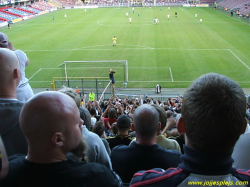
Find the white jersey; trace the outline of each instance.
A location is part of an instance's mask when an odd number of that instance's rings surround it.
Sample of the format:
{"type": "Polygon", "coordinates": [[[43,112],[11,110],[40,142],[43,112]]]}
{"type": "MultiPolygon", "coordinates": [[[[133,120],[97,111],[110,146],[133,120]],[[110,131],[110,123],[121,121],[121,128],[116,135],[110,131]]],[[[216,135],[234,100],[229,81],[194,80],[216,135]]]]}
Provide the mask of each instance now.
{"type": "Polygon", "coordinates": [[[21,76],[20,82],[18,86],[28,81],[28,80],[25,76],[25,69],[26,63],[28,60],[27,56],[24,52],[20,50],[17,50],[13,52],[16,54],[16,55],[18,59],[20,68],[21,76]]]}
{"type": "Polygon", "coordinates": [[[129,22],[133,21],[132,20],[132,18],[129,18],[129,22]]]}

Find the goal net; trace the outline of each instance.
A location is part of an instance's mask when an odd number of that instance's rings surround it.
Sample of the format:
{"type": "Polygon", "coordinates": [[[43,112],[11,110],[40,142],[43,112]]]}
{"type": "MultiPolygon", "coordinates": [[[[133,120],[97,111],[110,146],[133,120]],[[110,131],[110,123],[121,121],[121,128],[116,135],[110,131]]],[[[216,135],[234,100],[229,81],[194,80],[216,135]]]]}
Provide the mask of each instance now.
{"type": "Polygon", "coordinates": [[[61,70],[61,76],[66,78],[64,79],[67,80],[69,76],[70,77],[107,77],[108,80],[109,78],[109,70],[112,69],[117,72],[113,75],[115,76],[115,81],[118,82],[122,82],[127,83],[128,81],[128,62],[125,60],[116,60],[110,61],[106,60],[108,61],[66,61],[58,66],[61,70]]]}

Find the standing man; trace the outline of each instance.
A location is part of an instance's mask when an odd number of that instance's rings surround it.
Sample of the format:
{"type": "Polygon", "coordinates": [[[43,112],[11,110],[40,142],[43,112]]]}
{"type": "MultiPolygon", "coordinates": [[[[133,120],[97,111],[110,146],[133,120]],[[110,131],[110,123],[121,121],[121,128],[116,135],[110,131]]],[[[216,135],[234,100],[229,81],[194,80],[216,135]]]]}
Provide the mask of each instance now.
{"type": "Polygon", "coordinates": [[[20,71],[19,65],[17,57],[13,51],[4,48],[0,48],[0,78],[1,82],[0,87],[0,133],[8,156],[11,156],[15,154],[26,154],[28,150],[28,145],[24,135],[20,127],[19,122],[19,115],[22,108],[25,103],[17,99],[16,89],[19,84],[21,76],[20,71]]]}
{"type": "Polygon", "coordinates": [[[95,95],[91,89],[91,92],[89,94],[89,101],[92,101],[92,103],[95,99],[95,95]]]}
{"type": "Polygon", "coordinates": [[[113,40],[113,46],[117,46],[116,45],[117,38],[114,36],[112,40],[113,40]]]}
{"type": "Polygon", "coordinates": [[[65,20],[67,16],[67,15],[66,13],[65,16],[65,20]]]}
{"type": "Polygon", "coordinates": [[[132,20],[131,16],[129,19],[130,25],[132,21],[132,20]]]}
{"type": "Polygon", "coordinates": [[[117,73],[111,69],[110,69],[109,73],[109,77],[112,82],[112,86],[114,86],[115,82],[114,75],[112,74],[117,73]]]}
{"type": "Polygon", "coordinates": [[[29,65],[29,60],[26,54],[22,51],[18,49],[16,51],[12,43],[8,41],[8,36],[1,32],[0,35],[0,48],[8,48],[13,51],[16,55],[18,59],[21,73],[20,82],[16,89],[17,93],[17,99],[20,101],[26,102],[28,99],[34,95],[32,88],[31,88],[27,78],[25,76],[25,67],[29,65]]]}

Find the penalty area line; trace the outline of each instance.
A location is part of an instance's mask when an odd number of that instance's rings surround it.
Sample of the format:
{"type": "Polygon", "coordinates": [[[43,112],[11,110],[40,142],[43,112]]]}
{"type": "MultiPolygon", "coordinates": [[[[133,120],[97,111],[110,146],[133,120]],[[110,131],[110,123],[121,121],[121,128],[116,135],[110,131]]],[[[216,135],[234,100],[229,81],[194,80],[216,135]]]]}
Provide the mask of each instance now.
{"type": "Polygon", "coordinates": [[[246,68],[250,70],[250,67],[245,64],[240,58],[229,49],[227,50],[238,59],[246,68]]]}
{"type": "Polygon", "coordinates": [[[38,73],[44,68],[40,68],[36,73],[32,75],[29,79],[30,80],[38,73]]]}

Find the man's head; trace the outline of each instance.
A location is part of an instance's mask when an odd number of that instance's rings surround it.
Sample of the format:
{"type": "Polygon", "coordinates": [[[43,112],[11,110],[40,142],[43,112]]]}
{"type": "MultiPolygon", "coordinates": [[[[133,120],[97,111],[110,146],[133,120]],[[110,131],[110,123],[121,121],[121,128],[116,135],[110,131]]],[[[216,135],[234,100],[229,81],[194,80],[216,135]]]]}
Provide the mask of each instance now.
{"type": "Polygon", "coordinates": [[[21,111],[20,118],[20,124],[23,131],[27,139],[29,147],[29,153],[36,154],[55,154],[52,156],[64,155],[69,152],[72,151],[78,147],[81,141],[82,136],[81,129],[83,122],[80,117],[78,109],[73,99],[67,95],[59,92],[50,91],[46,91],[38,94],[31,98],[23,107],[21,111]]]}
{"type": "Polygon", "coordinates": [[[153,107],[147,104],[143,104],[136,109],[133,116],[133,125],[136,132],[136,138],[147,139],[151,139],[155,137],[160,124],[159,121],[159,115],[156,109],[153,107]]]}
{"type": "Polygon", "coordinates": [[[20,76],[21,76],[20,72],[19,63],[17,57],[14,52],[8,49],[0,48],[0,82],[1,82],[0,86],[1,94],[4,95],[16,95],[16,88],[18,85],[20,81],[20,76]]]}
{"type": "Polygon", "coordinates": [[[101,121],[97,121],[99,122],[96,122],[93,128],[93,132],[96,133],[100,138],[102,136],[105,129],[104,123],[101,121]]]}
{"type": "Polygon", "coordinates": [[[212,153],[221,152],[225,152],[233,148],[241,133],[243,133],[245,128],[246,122],[245,118],[246,110],[246,101],[244,93],[238,84],[227,77],[214,73],[210,73],[202,76],[193,82],[184,95],[182,109],[182,118],[180,118],[177,125],[179,132],[183,132],[186,133],[188,143],[187,145],[199,151],[212,153]]]}
{"type": "Polygon", "coordinates": [[[59,90],[57,91],[65,94],[69,96],[73,99],[74,99],[75,102],[78,108],[80,108],[81,99],[79,95],[76,91],[77,90],[67,87],[63,87],[59,90]]]}
{"type": "Polygon", "coordinates": [[[118,117],[117,122],[117,126],[119,132],[119,130],[122,131],[128,131],[131,125],[131,121],[129,117],[126,115],[122,115],[118,117]]]}
{"type": "Polygon", "coordinates": [[[108,118],[116,118],[117,114],[115,108],[110,108],[108,112],[108,118]]]}
{"type": "Polygon", "coordinates": [[[152,106],[157,110],[159,117],[159,122],[161,122],[161,129],[157,129],[159,130],[163,130],[165,128],[167,121],[167,115],[165,111],[161,106],[154,104],[152,105],[150,106],[152,106]]]}
{"type": "Polygon", "coordinates": [[[80,107],[79,110],[80,114],[80,118],[84,121],[84,124],[88,130],[90,130],[91,124],[91,116],[89,112],[86,108],[82,107],[80,107]]]}
{"type": "Polygon", "coordinates": [[[1,32],[0,33],[0,48],[8,48],[8,39],[7,35],[1,32]]]}

